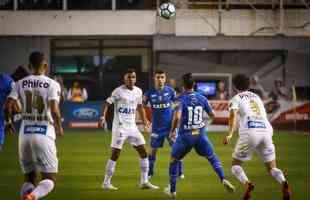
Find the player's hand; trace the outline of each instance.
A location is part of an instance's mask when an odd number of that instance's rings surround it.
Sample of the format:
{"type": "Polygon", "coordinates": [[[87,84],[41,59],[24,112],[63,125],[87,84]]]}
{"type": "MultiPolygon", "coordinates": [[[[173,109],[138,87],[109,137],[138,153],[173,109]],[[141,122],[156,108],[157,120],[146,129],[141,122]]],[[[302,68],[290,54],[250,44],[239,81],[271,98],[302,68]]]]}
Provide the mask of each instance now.
{"type": "Polygon", "coordinates": [[[8,123],[6,124],[5,125],[5,132],[7,135],[11,135],[15,133],[15,128],[13,124],[14,123],[8,123]]]}
{"type": "Polygon", "coordinates": [[[149,121],[147,120],[145,120],[144,123],[144,131],[146,132],[150,132],[150,128],[151,126],[149,121]]]}
{"type": "Polygon", "coordinates": [[[104,126],[106,122],[105,118],[103,116],[101,117],[100,118],[98,122],[98,127],[100,128],[104,128],[104,126]]]}
{"type": "Polygon", "coordinates": [[[174,131],[175,132],[170,132],[169,137],[171,140],[175,140],[176,138],[176,132],[174,131]]]}
{"type": "Polygon", "coordinates": [[[224,139],[223,140],[223,144],[225,145],[229,144],[230,141],[232,137],[232,135],[226,135],[224,139]]]}
{"type": "Polygon", "coordinates": [[[63,136],[64,134],[64,130],[62,126],[58,127],[55,127],[56,134],[59,136],[63,136]]]}

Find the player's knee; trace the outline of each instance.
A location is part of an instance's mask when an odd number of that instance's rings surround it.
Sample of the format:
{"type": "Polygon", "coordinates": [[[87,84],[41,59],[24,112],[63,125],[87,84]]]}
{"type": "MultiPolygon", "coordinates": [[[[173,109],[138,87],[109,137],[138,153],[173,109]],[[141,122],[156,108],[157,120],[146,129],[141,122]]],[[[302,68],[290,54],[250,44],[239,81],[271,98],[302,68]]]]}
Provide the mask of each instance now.
{"type": "Polygon", "coordinates": [[[170,164],[173,164],[178,162],[179,160],[173,157],[171,157],[170,160],[170,164]]]}
{"type": "Polygon", "coordinates": [[[242,170],[242,167],[239,165],[232,165],[231,170],[232,173],[235,174],[240,174],[242,170]]]}

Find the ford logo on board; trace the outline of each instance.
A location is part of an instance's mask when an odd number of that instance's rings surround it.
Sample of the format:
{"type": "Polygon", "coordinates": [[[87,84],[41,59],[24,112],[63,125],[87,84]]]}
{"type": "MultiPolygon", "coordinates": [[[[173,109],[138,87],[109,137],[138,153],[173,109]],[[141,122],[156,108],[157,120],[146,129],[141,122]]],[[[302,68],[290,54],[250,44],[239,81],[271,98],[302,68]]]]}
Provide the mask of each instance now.
{"type": "Polygon", "coordinates": [[[99,112],[95,109],[91,108],[80,108],[73,111],[73,116],[80,119],[90,119],[97,118],[99,116],[99,112]]]}

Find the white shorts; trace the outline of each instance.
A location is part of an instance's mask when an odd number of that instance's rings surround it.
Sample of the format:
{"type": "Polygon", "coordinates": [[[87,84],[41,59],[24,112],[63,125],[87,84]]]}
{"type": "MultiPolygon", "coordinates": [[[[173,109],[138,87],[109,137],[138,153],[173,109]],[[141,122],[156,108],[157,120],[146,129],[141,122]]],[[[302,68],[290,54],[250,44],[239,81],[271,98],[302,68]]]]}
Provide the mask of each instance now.
{"type": "Polygon", "coordinates": [[[25,135],[20,135],[19,140],[19,160],[21,168],[24,173],[29,173],[35,171],[46,173],[58,173],[58,162],[56,146],[54,140],[44,135],[36,134],[27,134],[25,135]]]}
{"type": "Polygon", "coordinates": [[[130,143],[134,146],[138,146],[143,145],[145,144],[145,140],[143,136],[140,131],[136,128],[134,129],[130,129],[120,128],[112,131],[112,136],[111,147],[114,148],[118,149],[122,149],[124,142],[128,139],[130,143]]]}
{"type": "Polygon", "coordinates": [[[275,151],[275,147],[273,143],[272,136],[272,132],[261,132],[253,131],[248,133],[243,133],[241,136],[240,134],[233,154],[233,158],[243,161],[251,160],[253,151],[256,151],[259,155],[263,161],[264,163],[269,162],[276,159],[275,151]]]}

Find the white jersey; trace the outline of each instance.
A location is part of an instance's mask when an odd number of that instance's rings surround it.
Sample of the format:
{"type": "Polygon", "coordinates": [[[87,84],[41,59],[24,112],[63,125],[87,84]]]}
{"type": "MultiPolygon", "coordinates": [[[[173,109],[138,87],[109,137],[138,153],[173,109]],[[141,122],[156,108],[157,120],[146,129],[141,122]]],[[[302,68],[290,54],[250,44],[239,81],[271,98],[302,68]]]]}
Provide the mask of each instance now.
{"type": "Polygon", "coordinates": [[[22,123],[20,131],[20,136],[27,134],[36,134],[45,135],[55,140],[55,132],[53,124],[53,120],[51,116],[51,112],[49,106],[49,101],[56,100],[58,103],[60,99],[61,89],[59,83],[48,77],[44,75],[29,75],[15,84],[9,96],[11,98],[20,101],[22,106],[22,123]]]}
{"type": "Polygon", "coordinates": [[[133,128],[137,129],[136,122],[136,110],[138,105],[142,104],[142,90],[139,88],[135,86],[132,90],[128,89],[125,85],[123,85],[113,90],[111,96],[106,100],[110,104],[114,104],[114,111],[113,128],[112,126],[113,131],[117,130],[119,128],[129,128],[129,129],[133,128]]]}
{"type": "Polygon", "coordinates": [[[252,130],[265,132],[265,131],[269,132],[271,131],[272,133],[272,127],[269,121],[268,120],[266,111],[263,103],[260,97],[257,95],[253,93],[248,91],[244,91],[244,92],[239,93],[232,98],[229,103],[229,110],[238,110],[239,116],[239,134],[248,133],[252,130]]]}

